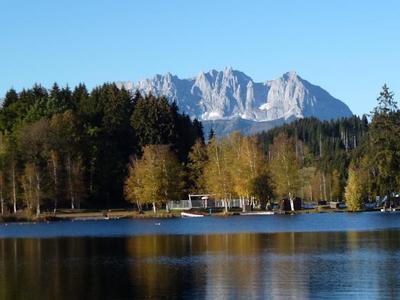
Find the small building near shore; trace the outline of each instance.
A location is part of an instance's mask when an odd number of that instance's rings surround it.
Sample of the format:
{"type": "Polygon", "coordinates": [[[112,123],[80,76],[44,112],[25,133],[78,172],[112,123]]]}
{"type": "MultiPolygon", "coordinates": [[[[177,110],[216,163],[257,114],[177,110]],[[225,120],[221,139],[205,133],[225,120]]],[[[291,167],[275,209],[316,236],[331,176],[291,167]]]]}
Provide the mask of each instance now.
{"type": "Polygon", "coordinates": [[[243,202],[239,199],[230,199],[226,201],[219,199],[215,199],[209,194],[190,194],[188,200],[172,200],[167,202],[168,208],[174,210],[180,210],[203,209],[215,209],[213,208],[222,209],[227,205],[228,209],[235,208],[242,208],[243,202]]]}

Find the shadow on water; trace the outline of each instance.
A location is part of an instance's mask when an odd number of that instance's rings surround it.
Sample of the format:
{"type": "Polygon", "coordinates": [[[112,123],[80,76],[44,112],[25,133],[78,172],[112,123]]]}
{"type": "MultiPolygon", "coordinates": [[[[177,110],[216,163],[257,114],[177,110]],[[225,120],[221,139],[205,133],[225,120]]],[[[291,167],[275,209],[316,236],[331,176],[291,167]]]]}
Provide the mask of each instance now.
{"type": "Polygon", "coordinates": [[[33,239],[0,239],[0,299],[103,299],[183,298],[282,298],[286,299],[317,298],[400,298],[400,272],[398,266],[400,262],[400,231],[396,230],[387,231],[312,233],[256,233],[189,235],[149,235],[132,237],[33,239]]]}
{"type": "Polygon", "coordinates": [[[126,262],[125,239],[100,239],[82,238],[76,239],[69,238],[65,239],[14,239],[0,240],[0,299],[106,299],[124,298],[134,295],[130,288],[129,275],[129,266],[126,262]]]}

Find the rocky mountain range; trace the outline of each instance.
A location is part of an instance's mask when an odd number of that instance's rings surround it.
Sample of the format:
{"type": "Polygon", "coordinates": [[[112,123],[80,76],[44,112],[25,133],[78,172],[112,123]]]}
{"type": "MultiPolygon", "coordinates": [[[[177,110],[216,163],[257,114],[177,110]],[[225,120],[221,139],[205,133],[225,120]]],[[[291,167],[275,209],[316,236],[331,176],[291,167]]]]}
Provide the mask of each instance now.
{"type": "Polygon", "coordinates": [[[249,134],[262,130],[267,130],[277,125],[300,118],[309,117],[314,117],[325,120],[351,116],[352,112],[345,103],[335,98],[319,86],[314,85],[303,79],[294,72],[288,72],[276,79],[263,82],[255,82],[252,78],[240,71],[234,70],[230,67],[226,67],[223,71],[212,70],[208,72],[202,72],[193,78],[183,79],[169,73],[155,76],[151,79],[142,80],[136,83],[128,82],[118,82],[119,85],[131,90],[138,90],[143,94],[151,93],[158,96],[165,96],[171,101],[175,101],[181,111],[202,121],[205,127],[205,132],[212,126],[219,135],[227,134],[233,130],[240,130],[244,133],[249,134]]]}

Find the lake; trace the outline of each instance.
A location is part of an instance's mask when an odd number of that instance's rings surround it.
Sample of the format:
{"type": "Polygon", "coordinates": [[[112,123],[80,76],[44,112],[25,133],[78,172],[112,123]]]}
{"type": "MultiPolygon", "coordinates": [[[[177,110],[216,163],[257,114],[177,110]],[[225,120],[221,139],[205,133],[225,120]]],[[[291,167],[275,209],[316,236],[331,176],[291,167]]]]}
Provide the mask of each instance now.
{"type": "Polygon", "coordinates": [[[400,297],[400,213],[332,213],[328,214],[309,214],[289,216],[230,217],[211,217],[192,219],[163,219],[59,222],[31,224],[14,224],[0,225],[0,299],[157,299],[161,298],[214,299],[302,299],[306,298],[323,299],[395,299],[400,297]]]}

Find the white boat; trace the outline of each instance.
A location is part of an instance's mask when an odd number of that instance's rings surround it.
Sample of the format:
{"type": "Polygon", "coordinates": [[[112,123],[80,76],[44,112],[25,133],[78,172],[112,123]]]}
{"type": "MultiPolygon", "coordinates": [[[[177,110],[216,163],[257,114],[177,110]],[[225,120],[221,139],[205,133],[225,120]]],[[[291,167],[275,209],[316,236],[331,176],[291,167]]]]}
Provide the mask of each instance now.
{"type": "Polygon", "coordinates": [[[394,212],[397,210],[394,208],[383,208],[382,207],[381,212],[394,212]]]}
{"type": "Polygon", "coordinates": [[[268,215],[272,215],[276,214],[272,211],[261,211],[257,212],[248,212],[240,213],[240,215],[247,216],[251,216],[268,215]]]}
{"type": "Polygon", "coordinates": [[[185,212],[181,212],[181,217],[204,217],[204,215],[203,214],[193,213],[185,212]]]}

